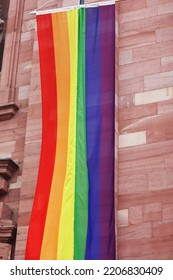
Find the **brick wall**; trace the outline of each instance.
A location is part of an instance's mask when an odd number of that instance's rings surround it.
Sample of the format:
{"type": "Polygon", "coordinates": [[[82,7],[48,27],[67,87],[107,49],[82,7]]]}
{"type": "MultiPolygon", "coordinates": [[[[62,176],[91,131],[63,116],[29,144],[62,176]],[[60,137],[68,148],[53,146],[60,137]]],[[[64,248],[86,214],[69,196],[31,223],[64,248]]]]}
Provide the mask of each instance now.
{"type": "Polygon", "coordinates": [[[119,135],[119,157],[118,170],[119,174],[118,187],[118,204],[119,208],[118,215],[118,259],[173,259],[173,209],[172,205],[173,199],[173,87],[173,4],[172,0],[127,0],[119,4],[119,135]]]}

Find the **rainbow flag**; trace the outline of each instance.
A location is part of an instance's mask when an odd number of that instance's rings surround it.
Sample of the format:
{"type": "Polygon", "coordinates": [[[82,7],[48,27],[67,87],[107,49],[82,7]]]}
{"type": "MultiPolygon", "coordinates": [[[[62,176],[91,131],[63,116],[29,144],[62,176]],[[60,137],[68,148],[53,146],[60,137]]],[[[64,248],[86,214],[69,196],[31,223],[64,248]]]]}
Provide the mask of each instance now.
{"type": "Polygon", "coordinates": [[[115,259],[115,233],[114,210],[114,117],[115,75],[115,5],[83,8],[37,16],[41,77],[42,99],[42,143],[38,178],[27,238],[26,259],[59,260],[84,260],[115,259]]]}

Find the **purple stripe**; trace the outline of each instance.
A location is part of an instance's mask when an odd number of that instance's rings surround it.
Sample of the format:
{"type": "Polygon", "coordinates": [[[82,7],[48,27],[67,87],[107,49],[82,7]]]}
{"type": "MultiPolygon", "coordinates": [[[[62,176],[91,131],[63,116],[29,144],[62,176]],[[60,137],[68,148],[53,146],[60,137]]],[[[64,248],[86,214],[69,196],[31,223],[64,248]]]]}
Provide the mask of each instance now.
{"type": "Polygon", "coordinates": [[[89,183],[88,212],[88,222],[87,237],[85,259],[90,260],[96,260],[100,259],[100,191],[100,27],[99,14],[100,8],[88,8],[86,11],[86,115],[87,155],[88,179],[89,183]]]}
{"type": "Polygon", "coordinates": [[[115,5],[109,5],[100,7],[100,39],[101,73],[101,115],[100,120],[101,118],[100,126],[101,130],[100,141],[100,226],[101,250],[100,248],[101,259],[107,259],[105,260],[115,259],[115,222],[114,211],[114,115],[115,93],[115,5]]]}

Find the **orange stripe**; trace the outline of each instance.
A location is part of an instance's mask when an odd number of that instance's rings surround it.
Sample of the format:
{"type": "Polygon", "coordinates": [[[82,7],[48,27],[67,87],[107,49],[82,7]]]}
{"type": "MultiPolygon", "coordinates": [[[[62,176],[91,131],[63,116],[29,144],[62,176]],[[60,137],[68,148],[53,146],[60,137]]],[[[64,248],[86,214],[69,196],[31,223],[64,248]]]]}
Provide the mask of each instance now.
{"type": "Polygon", "coordinates": [[[58,99],[57,97],[58,119],[58,123],[57,142],[55,163],[55,167],[54,171],[50,197],[47,214],[43,240],[41,254],[41,259],[56,259],[57,255],[57,244],[58,240],[59,224],[61,212],[62,200],[64,184],[66,173],[67,154],[68,142],[69,109],[70,99],[70,58],[69,47],[68,30],[67,13],[56,13],[52,15],[52,20],[54,40],[55,57],[56,73],[57,87],[57,91],[58,99]]]}

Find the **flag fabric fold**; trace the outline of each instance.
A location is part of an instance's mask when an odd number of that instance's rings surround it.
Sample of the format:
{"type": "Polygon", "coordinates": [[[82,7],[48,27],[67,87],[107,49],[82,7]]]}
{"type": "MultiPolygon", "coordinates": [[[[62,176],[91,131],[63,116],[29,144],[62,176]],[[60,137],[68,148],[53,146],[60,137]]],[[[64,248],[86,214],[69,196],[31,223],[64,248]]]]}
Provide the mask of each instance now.
{"type": "Polygon", "coordinates": [[[76,9],[44,15],[37,16],[42,96],[42,143],[37,184],[29,226],[25,259],[60,260],[108,260],[115,259],[114,173],[114,132],[115,76],[115,5],[92,7],[76,9]]]}

